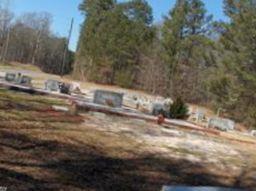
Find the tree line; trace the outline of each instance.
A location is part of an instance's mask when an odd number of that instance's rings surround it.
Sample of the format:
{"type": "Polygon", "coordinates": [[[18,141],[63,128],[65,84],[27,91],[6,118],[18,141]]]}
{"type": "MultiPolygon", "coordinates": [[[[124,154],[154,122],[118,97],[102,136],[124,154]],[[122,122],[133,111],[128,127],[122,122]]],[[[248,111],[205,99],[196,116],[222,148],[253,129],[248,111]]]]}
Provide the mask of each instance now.
{"type": "Polygon", "coordinates": [[[60,74],[65,74],[70,73],[72,69],[72,65],[74,58],[74,54],[72,51],[68,51],[65,61],[63,61],[64,50],[67,45],[67,39],[65,38],[59,37],[51,31],[52,16],[48,13],[44,12],[40,13],[33,12],[29,13],[25,13],[19,17],[15,17],[13,13],[6,7],[0,4],[0,61],[11,61],[18,62],[26,64],[29,63],[40,67],[44,71],[49,73],[60,74]]]}
{"type": "Polygon", "coordinates": [[[202,0],[177,0],[174,6],[160,24],[154,24],[153,19],[152,9],[146,0],[135,0],[120,2],[113,0],[83,0],[79,7],[85,18],[81,27],[81,31],[73,74],[78,78],[101,83],[114,84],[124,87],[142,89],[152,93],[174,98],[181,97],[187,102],[206,105],[226,111],[228,115],[240,122],[244,122],[251,126],[256,126],[256,0],[224,0],[224,12],[228,18],[227,22],[214,21],[212,16],[208,14],[202,0]]]}

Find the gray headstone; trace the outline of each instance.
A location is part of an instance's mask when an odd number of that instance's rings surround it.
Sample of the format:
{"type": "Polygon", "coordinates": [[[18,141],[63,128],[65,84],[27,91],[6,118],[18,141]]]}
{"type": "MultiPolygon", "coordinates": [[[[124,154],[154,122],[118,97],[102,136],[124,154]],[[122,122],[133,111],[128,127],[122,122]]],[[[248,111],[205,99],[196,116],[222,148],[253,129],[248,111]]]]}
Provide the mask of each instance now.
{"type": "Polygon", "coordinates": [[[164,103],[153,103],[152,108],[152,115],[157,116],[161,114],[165,116],[165,117],[169,117],[170,115],[170,105],[168,105],[164,103]]]}
{"type": "Polygon", "coordinates": [[[196,120],[198,122],[202,122],[205,118],[205,111],[198,109],[195,114],[196,120]]]}
{"type": "Polygon", "coordinates": [[[164,111],[165,113],[164,105],[161,103],[153,103],[152,114],[153,115],[158,116],[156,115],[163,114],[164,111]]]}
{"type": "Polygon", "coordinates": [[[47,80],[45,83],[45,89],[49,91],[58,91],[59,93],[60,89],[60,82],[59,82],[55,80],[47,80]]]}
{"type": "Polygon", "coordinates": [[[32,78],[28,76],[22,75],[24,76],[21,76],[18,80],[17,78],[17,83],[20,85],[27,86],[31,86],[32,84],[31,85],[32,78]]]}
{"type": "Polygon", "coordinates": [[[9,82],[15,82],[16,78],[16,74],[14,73],[6,73],[5,78],[6,81],[9,82]]]}
{"type": "Polygon", "coordinates": [[[235,122],[229,119],[219,118],[212,118],[209,120],[208,127],[216,128],[222,131],[225,131],[234,130],[235,126],[235,122]]]}
{"type": "Polygon", "coordinates": [[[94,98],[93,102],[97,104],[104,105],[117,108],[121,108],[122,107],[123,99],[123,95],[122,93],[118,93],[109,91],[101,90],[96,90],[94,94],[94,98]]]}

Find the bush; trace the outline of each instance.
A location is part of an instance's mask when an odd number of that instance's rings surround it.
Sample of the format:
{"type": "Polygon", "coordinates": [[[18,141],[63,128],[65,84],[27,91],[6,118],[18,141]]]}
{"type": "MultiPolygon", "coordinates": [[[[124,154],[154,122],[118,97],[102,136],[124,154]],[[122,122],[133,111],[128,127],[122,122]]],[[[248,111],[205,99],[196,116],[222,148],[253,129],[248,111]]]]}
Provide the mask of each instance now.
{"type": "Polygon", "coordinates": [[[187,119],[188,117],[188,107],[180,97],[178,97],[171,106],[170,109],[170,118],[175,119],[187,119]]]}

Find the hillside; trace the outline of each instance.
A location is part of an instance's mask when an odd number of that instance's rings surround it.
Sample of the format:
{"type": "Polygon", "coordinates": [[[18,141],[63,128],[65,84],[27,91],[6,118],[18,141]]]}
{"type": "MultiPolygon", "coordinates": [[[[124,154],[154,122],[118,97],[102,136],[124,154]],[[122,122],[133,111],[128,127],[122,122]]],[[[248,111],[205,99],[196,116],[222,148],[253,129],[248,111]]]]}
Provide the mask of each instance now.
{"type": "MultiPolygon", "coordinates": [[[[130,119],[96,112],[83,112],[76,116],[68,113],[52,110],[52,105],[69,106],[67,101],[40,96],[32,95],[0,89],[0,117],[1,121],[0,128],[0,147],[1,151],[0,162],[0,186],[7,186],[9,190],[148,190],[160,190],[163,185],[199,185],[226,186],[240,188],[254,188],[256,184],[256,154],[255,150],[256,140],[242,134],[230,133],[224,133],[220,136],[185,129],[173,126],[162,126],[141,120],[130,119]]],[[[45,79],[58,77],[42,73],[34,67],[26,66],[9,65],[1,67],[1,71],[21,71],[33,76],[36,86],[42,86],[45,79]]],[[[95,88],[104,88],[102,86],[83,82],[82,87],[91,90],[95,88]]],[[[116,89],[116,87],[103,86],[107,89],[116,89]]]]}

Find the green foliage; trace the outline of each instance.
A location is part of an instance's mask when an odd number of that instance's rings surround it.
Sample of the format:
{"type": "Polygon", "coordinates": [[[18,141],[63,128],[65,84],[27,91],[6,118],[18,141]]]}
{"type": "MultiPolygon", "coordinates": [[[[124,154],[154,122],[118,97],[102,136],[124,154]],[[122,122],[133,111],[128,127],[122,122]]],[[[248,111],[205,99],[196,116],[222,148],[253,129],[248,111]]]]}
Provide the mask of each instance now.
{"type": "Polygon", "coordinates": [[[118,71],[118,72],[115,76],[115,84],[116,84],[121,87],[126,88],[130,88],[132,87],[132,83],[134,79],[134,76],[131,70],[127,69],[128,70],[118,71]]]}
{"type": "Polygon", "coordinates": [[[170,118],[177,119],[186,119],[188,116],[188,107],[180,97],[178,97],[171,106],[170,109],[170,118]]]}
{"type": "Polygon", "coordinates": [[[194,103],[207,103],[219,108],[220,107],[229,112],[230,116],[238,121],[245,121],[250,125],[256,125],[255,113],[256,109],[256,67],[256,4],[255,0],[224,0],[224,11],[231,21],[219,23],[212,23],[212,16],[208,15],[202,0],[177,0],[175,6],[164,19],[163,26],[152,26],[152,9],[145,0],[120,1],[112,0],[83,0],[79,8],[85,16],[85,20],[82,26],[74,70],[75,75],[85,79],[101,83],[116,84],[123,87],[138,87],[154,93],[172,97],[181,96],[172,107],[174,118],[185,118],[187,109],[182,100],[194,103]]]}
{"type": "Polygon", "coordinates": [[[41,45],[38,52],[39,52],[36,57],[36,62],[35,64],[41,68],[44,72],[56,74],[69,74],[72,70],[72,65],[74,61],[74,53],[68,49],[67,53],[65,63],[63,67],[63,54],[67,41],[68,40],[64,38],[52,37],[45,37],[43,42],[42,40],[41,45]]]}
{"type": "Polygon", "coordinates": [[[168,67],[168,78],[167,87],[170,95],[174,96],[174,92],[178,92],[188,101],[194,101],[200,96],[199,92],[202,87],[202,83],[199,79],[206,66],[210,64],[211,59],[208,59],[211,55],[213,43],[208,36],[211,29],[211,21],[212,17],[206,15],[206,11],[203,2],[200,0],[177,0],[175,7],[170,11],[169,16],[165,18],[164,25],[162,31],[162,44],[165,50],[163,57],[168,67]]]}
{"type": "Polygon", "coordinates": [[[219,44],[222,54],[221,61],[215,71],[215,78],[212,81],[212,87],[214,87],[211,91],[214,95],[215,100],[221,107],[226,109],[230,114],[231,116],[239,121],[247,122],[248,125],[256,126],[256,120],[255,116],[256,106],[256,91],[255,93],[256,85],[256,32],[256,5],[255,1],[251,0],[238,1],[232,0],[225,0],[225,12],[230,18],[230,24],[223,25],[223,28],[219,44]],[[221,73],[224,75],[216,75],[221,73]]]}
{"type": "Polygon", "coordinates": [[[105,74],[100,72],[102,68],[107,68],[111,85],[117,82],[115,79],[121,79],[125,78],[127,80],[126,84],[132,84],[133,80],[132,78],[124,77],[126,75],[123,71],[129,70],[137,67],[140,53],[147,45],[151,44],[154,34],[154,32],[151,26],[152,20],[152,10],[145,0],[135,0],[123,3],[119,3],[109,0],[95,0],[97,1],[84,0],[79,9],[87,16],[83,24],[80,37],[78,57],[77,60],[78,64],[75,66],[84,65],[86,66],[81,70],[87,70],[83,73],[87,76],[87,79],[92,79],[91,75],[103,78],[105,74]],[[95,73],[90,72],[96,68],[99,72],[95,73]],[[88,63],[81,63],[83,59],[88,63]],[[119,74],[120,71],[123,74],[119,74]]]}

